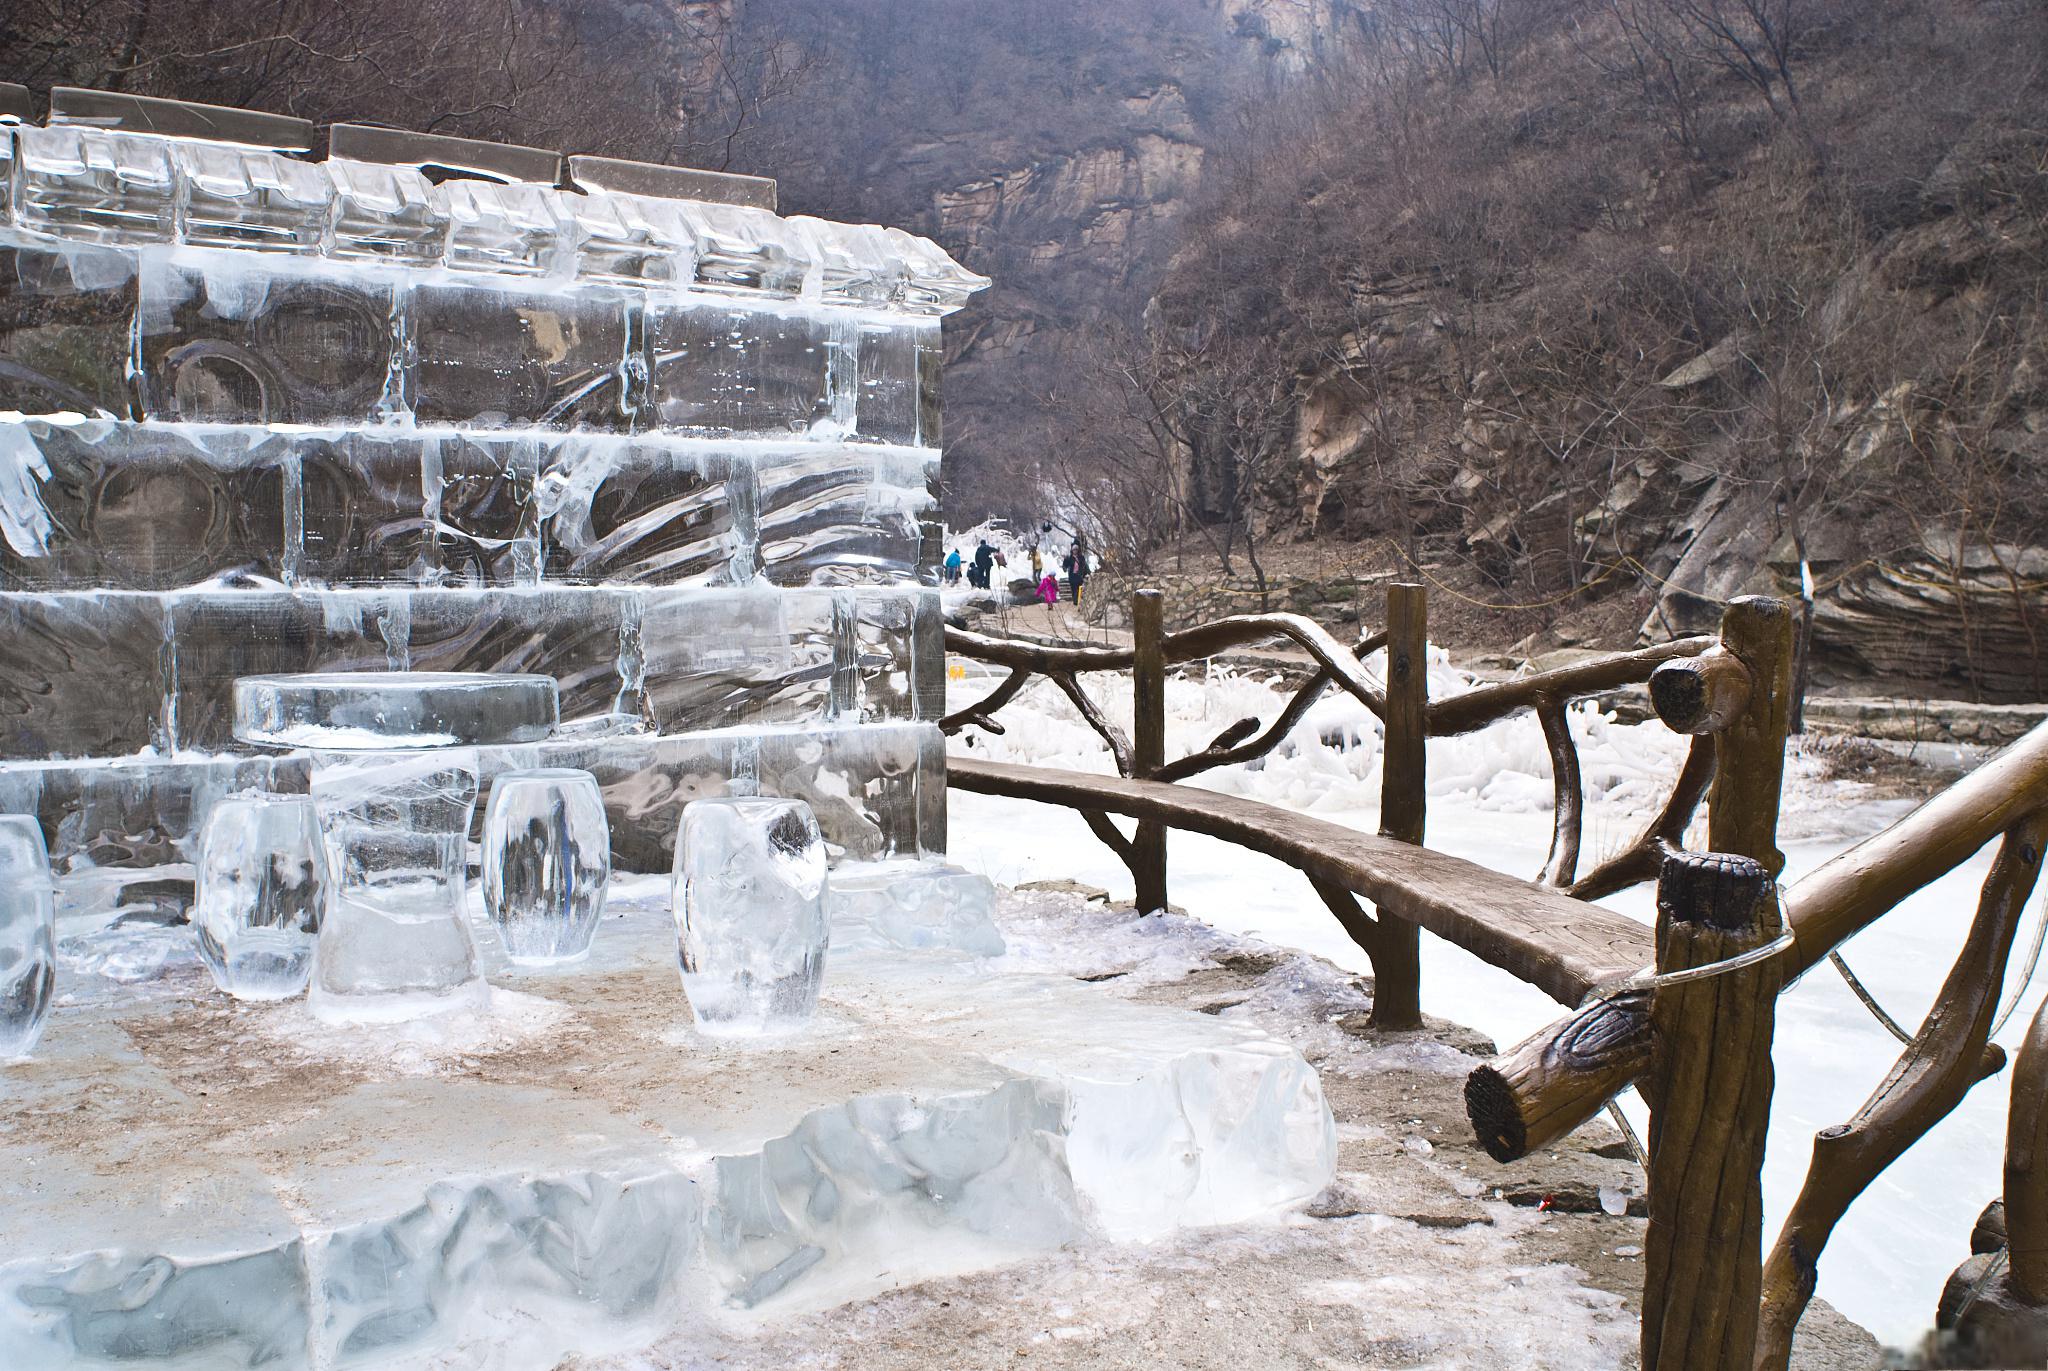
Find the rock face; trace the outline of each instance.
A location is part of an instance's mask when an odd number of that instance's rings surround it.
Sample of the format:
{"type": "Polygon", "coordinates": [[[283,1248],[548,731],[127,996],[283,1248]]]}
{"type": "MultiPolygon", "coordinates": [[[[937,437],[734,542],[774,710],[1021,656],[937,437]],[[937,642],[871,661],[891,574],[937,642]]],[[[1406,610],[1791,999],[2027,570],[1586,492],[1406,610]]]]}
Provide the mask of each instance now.
{"type": "Polygon", "coordinates": [[[1325,34],[1351,12],[1349,0],[1133,0],[1110,5],[1051,0],[972,8],[944,0],[760,0],[740,15],[738,46],[773,34],[817,52],[822,67],[778,115],[789,136],[766,138],[751,170],[780,177],[786,211],[857,216],[905,225],[933,237],[999,286],[947,327],[948,384],[955,414],[972,416],[948,434],[948,479],[976,507],[1000,512],[1021,501],[1017,473],[1036,474],[1045,450],[1050,396],[1061,390],[1076,347],[1097,337],[1106,318],[1135,323],[1162,277],[1213,148],[1230,135],[1233,112],[1248,93],[1271,89],[1308,63],[1325,34]]]}

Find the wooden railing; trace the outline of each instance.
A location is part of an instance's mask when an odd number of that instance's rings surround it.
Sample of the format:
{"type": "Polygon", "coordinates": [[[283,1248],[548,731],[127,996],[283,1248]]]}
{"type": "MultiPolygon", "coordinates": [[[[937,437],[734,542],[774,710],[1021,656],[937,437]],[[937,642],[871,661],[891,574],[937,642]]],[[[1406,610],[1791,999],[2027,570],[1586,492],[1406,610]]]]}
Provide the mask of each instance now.
{"type": "MultiPolygon", "coordinates": [[[[1399,1029],[1421,1023],[1417,930],[1424,926],[1557,997],[1576,1011],[1475,1071],[1465,1091],[1476,1135],[1495,1159],[1512,1161],[1578,1127],[1633,1083],[1651,1106],[1642,1360],[1649,1371],[1775,1371],[1788,1363],[1792,1332],[1812,1295],[1818,1261],[1836,1222],[1878,1175],[2005,1061],[1990,1035],[2013,942],[2048,841],[2048,726],[2041,727],[1901,821],[1823,865],[1781,896],[1776,835],[1790,697],[1792,619],[1782,601],[1748,597],[1729,604],[1719,636],[1683,639],[1429,700],[1426,679],[1427,601],[1421,586],[1389,586],[1386,627],[1347,647],[1300,615],[1246,615],[1166,634],[1157,591],[1134,596],[1130,649],[1052,647],[947,629],[948,650],[1009,671],[990,696],[943,719],[944,731],[1002,730],[995,715],[1036,676],[1050,678],[1107,746],[1117,777],[955,760],[951,785],[1071,806],[1132,870],[1140,910],[1167,904],[1167,829],[1177,827],[1219,836],[1297,866],[1374,966],[1374,1024],[1399,1029]],[[1766,1260],[1762,1252],[1760,1173],[1768,1123],[1775,1000],[1784,987],[1910,895],[1959,866],[1994,838],[2003,839],[1968,939],[1922,1026],[1858,1114],[1817,1137],[1808,1178],[1766,1260]],[[1533,881],[1522,882],[1424,848],[1427,738],[1471,732],[1526,710],[1535,713],[1551,757],[1556,799],[1550,853],[1533,881]],[[1171,782],[1269,754],[1333,687],[1358,698],[1384,725],[1380,836],[1171,782]],[[1567,714],[1573,701],[1641,682],[1664,723],[1693,740],[1666,802],[1633,840],[1582,876],[1583,783],[1567,714]],[[1164,682],[1171,667],[1275,638],[1293,641],[1315,668],[1271,722],[1242,719],[1188,756],[1165,758],[1164,682]],[[1127,737],[1082,685],[1085,673],[1130,672],[1134,726],[1127,737]],[[1655,933],[1588,902],[1650,879],[1659,882],[1655,933]],[[1707,852],[1684,852],[1682,839],[1704,799],[1707,852]],[[1362,657],[1387,649],[1384,685],[1363,669],[1362,657]],[[1127,836],[1110,815],[1138,820],[1127,836]]],[[[1981,1276],[1982,1306],[2048,1331],[2048,1006],[2043,1006],[2015,1062],[2005,1179],[2006,1254],[1981,1276]]]]}

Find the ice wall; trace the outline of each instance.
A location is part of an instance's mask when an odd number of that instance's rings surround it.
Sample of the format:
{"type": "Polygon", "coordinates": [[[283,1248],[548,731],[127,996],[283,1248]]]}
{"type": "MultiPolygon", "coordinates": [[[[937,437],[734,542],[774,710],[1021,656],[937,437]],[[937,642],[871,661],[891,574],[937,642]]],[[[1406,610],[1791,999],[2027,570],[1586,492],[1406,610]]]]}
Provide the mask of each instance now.
{"type": "MultiPolygon", "coordinates": [[[[47,127],[0,125],[0,808],[40,815],[60,869],[161,868],[187,862],[206,798],[255,776],[287,790],[304,787],[301,760],[238,756],[228,731],[232,680],[255,673],[400,669],[547,672],[561,684],[563,733],[504,763],[587,766],[601,777],[622,868],[661,870],[686,800],[750,785],[811,800],[830,840],[858,857],[943,851],[942,639],[936,594],[939,320],[987,283],[913,235],[644,190],[702,189],[662,169],[562,159],[524,149],[478,149],[500,179],[431,179],[401,138],[354,129],[344,158],[66,121],[62,107],[47,127]]],[[[227,132],[261,141],[262,122],[227,132]]]]}

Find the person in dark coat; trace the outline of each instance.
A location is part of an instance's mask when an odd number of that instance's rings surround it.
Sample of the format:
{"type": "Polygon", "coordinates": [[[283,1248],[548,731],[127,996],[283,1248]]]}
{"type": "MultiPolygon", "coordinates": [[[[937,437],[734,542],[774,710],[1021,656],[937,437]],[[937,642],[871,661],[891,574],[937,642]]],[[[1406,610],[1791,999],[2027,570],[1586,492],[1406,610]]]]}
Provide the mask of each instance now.
{"type": "Polygon", "coordinates": [[[996,559],[996,549],[984,539],[978,545],[973,560],[973,568],[972,583],[979,588],[986,590],[991,588],[991,569],[996,559]]]}
{"type": "Polygon", "coordinates": [[[1063,569],[1067,572],[1073,604],[1078,606],[1081,601],[1083,585],[1090,571],[1085,545],[1080,539],[1076,539],[1065,559],[1063,569]]]}

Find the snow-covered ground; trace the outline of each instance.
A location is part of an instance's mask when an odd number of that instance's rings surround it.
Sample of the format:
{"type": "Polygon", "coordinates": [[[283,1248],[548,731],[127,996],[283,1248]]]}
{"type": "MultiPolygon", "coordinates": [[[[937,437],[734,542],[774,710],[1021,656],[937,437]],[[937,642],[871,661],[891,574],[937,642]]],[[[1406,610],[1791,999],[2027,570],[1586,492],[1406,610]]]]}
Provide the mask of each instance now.
{"type": "MultiPolygon", "coordinates": [[[[1821,1262],[1820,1294],[1889,1343],[1910,1344],[1930,1323],[1943,1279],[1967,1256],[1970,1224],[1999,1188],[2008,1082],[2003,1074],[1978,1086],[1960,1109],[1881,1177],[1841,1224],[1821,1262]]],[[[1813,1132],[1848,1118],[1891,1066],[1899,1047],[1825,964],[1780,1000],[1776,1055],[1778,1078],[1765,1180],[1767,1243],[1805,1175],[1813,1132]]],[[[1536,720],[1527,714],[1472,735],[1429,743],[1429,845],[1505,871],[1530,876],[1543,864],[1551,829],[1549,765],[1536,720]]],[[[1170,836],[1171,900],[1221,928],[1314,952],[1350,969],[1370,970],[1365,954],[1347,939],[1299,873],[1223,842],[1180,833],[1170,836]]],[[[1377,827],[1379,779],[1378,721],[1349,697],[1330,696],[1263,765],[1211,773],[1198,782],[1364,829],[1377,827]]],[[[1882,1005],[1909,1029],[1924,1014],[1965,936],[1991,856],[1990,847],[1855,938],[1844,953],[1882,1005]]],[[[954,791],[951,803],[952,859],[1006,884],[1065,876],[1129,895],[1129,876],[1072,811],[954,791]]],[[[1588,793],[1583,871],[1631,837],[1665,796],[1686,744],[1659,724],[1620,725],[1585,705],[1572,717],[1588,793]]],[[[1820,762],[1795,749],[1788,772],[1781,836],[1790,882],[1912,807],[1852,782],[1823,779],[1820,762]]],[[[1439,940],[1423,940],[1424,1008],[1512,1043],[1564,1012],[1541,993],[1439,940]]],[[[1007,734],[956,737],[954,752],[989,759],[1097,771],[1111,769],[1100,744],[1056,690],[1040,681],[1001,714],[1007,734]]],[[[1168,756],[1198,749],[1240,717],[1272,718],[1286,695],[1264,676],[1216,669],[1205,680],[1175,679],[1168,684],[1168,756]]],[[[1128,724],[1128,687],[1107,678],[1090,682],[1096,698],[1128,724]]],[[[2015,1047],[2044,991],[2037,981],[1999,1037],[2015,1047]]],[[[1433,697],[1469,688],[1467,679],[1439,658],[1430,670],[1433,697]]],[[[953,709],[972,701],[994,682],[971,673],[948,684],[953,709]]],[[[1653,892],[1644,886],[1606,902],[1648,922],[1653,892]]],[[[2034,932],[2031,922],[2022,931],[2014,975],[2034,932]]]]}

